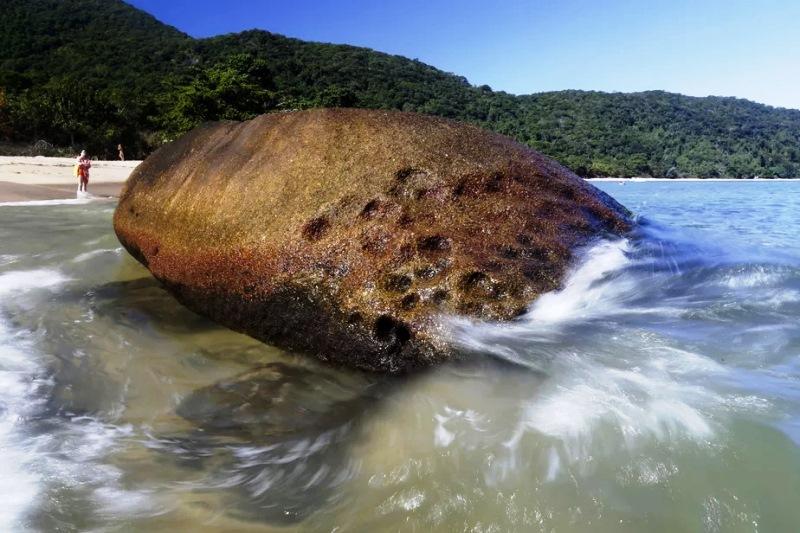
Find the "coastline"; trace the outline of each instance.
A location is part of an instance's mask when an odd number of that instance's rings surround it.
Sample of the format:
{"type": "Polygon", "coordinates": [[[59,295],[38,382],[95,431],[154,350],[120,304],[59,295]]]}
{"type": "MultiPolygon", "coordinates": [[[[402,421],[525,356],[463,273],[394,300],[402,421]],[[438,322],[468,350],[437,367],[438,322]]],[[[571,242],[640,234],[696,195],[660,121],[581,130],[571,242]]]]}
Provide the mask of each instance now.
{"type": "MultiPolygon", "coordinates": [[[[0,156],[0,203],[7,204],[56,200],[76,199],[77,180],[73,174],[74,158],[48,157],[0,156]]],[[[93,161],[89,186],[89,191],[93,198],[117,198],[120,194],[123,186],[128,177],[141,161],[93,161]]],[[[622,178],[602,177],[604,178],[583,178],[589,182],[616,182],[622,184],[629,182],[760,182],[795,181],[795,178],[776,178],[772,179],[754,178],[660,178],[644,177],[622,178]]]]}
{"type": "MultiPolygon", "coordinates": [[[[0,203],[6,203],[76,199],[77,179],[73,174],[74,158],[42,157],[0,156],[0,203]]],[[[114,198],[118,197],[127,178],[141,161],[93,161],[89,186],[89,192],[93,197],[104,198],[114,198]]]]}

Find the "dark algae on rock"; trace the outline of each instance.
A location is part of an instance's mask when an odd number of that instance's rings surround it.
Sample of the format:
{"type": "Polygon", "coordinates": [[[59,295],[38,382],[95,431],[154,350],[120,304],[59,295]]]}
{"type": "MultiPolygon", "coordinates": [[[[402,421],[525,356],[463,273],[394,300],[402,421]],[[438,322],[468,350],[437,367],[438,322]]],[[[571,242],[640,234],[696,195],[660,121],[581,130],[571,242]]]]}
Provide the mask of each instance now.
{"type": "Polygon", "coordinates": [[[403,372],[445,361],[457,355],[441,333],[441,315],[455,315],[503,321],[518,316],[537,295],[558,288],[576,248],[599,236],[625,232],[630,224],[626,209],[554,161],[506,137],[457,122],[410,113],[341,109],[266,114],[246,122],[222,122],[203,125],[154,153],[130,176],[114,216],[115,231],[123,245],[186,306],[231,328],[285,348],[314,355],[323,360],[372,371],[403,372]]]}

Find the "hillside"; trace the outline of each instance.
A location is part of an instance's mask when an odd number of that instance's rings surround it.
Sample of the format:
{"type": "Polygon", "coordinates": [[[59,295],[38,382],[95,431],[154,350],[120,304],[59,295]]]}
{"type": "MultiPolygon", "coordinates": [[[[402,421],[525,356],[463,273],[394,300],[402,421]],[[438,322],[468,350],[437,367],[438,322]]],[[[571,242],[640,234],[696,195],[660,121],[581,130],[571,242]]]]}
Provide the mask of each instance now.
{"type": "Polygon", "coordinates": [[[305,42],[259,30],[197,40],[118,0],[3,0],[3,15],[0,19],[0,140],[27,143],[42,139],[59,146],[86,146],[91,152],[109,155],[120,141],[130,155],[140,156],[205,120],[244,119],[269,111],[328,106],[403,109],[468,121],[513,137],[563,162],[582,175],[696,177],[800,176],[800,111],[774,108],[739,99],[714,97],[696,98],[657,91],[633,94],[568,91],[516,96],[473,85],[463,78],[410,59],[356,47],[305,42]]]}

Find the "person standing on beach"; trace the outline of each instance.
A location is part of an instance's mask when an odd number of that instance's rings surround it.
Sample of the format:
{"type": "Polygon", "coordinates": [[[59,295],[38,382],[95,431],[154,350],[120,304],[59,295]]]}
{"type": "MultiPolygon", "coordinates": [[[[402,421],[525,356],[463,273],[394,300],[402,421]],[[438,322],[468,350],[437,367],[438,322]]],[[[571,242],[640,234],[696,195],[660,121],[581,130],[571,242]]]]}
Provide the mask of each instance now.
{"type": "Polygon", "coordinates": [[[79,191],[87,192],[87,188],[89,179],[89,170],[91,167],[91,162],[87,155],[85,150],[82,150],[76,161],[76,174],[79,179],[79,191]]]}
{"type": "Polygon", "coordinates": [[[118,152],[118,156],[120,161],[125,161],[125,158],[122,144],[118,144],[118,148],[117,146],[118,152]]]}

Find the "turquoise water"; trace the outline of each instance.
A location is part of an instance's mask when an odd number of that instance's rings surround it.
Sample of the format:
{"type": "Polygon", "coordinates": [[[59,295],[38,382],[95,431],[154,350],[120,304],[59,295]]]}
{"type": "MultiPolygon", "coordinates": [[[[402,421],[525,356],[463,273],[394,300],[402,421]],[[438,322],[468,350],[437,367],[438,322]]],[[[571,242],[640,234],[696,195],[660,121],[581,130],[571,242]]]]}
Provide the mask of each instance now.
{"type": "Polygon", "coordinates": [[[605,182],[598,184],[639,216],[639,228],[626,240],[599,242],[584,251],[562,290],[534,301],[528,313],[512,324],[482,324],[445,318],[454,340],[470,354],[469,361],[404,379],[388,379],[325,367],[223,329],[183,309],[119,248],[110,226],[113,203],[0,206],[0,493],[0,530],[216,531],[797,531],[800,523],[800,240],[800,182],[605,182]]]}

